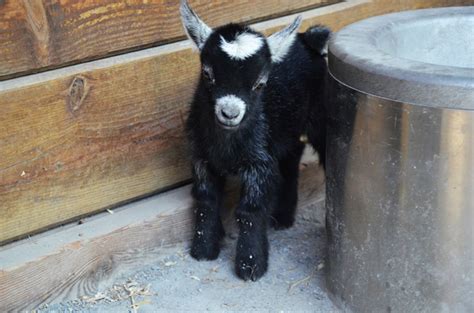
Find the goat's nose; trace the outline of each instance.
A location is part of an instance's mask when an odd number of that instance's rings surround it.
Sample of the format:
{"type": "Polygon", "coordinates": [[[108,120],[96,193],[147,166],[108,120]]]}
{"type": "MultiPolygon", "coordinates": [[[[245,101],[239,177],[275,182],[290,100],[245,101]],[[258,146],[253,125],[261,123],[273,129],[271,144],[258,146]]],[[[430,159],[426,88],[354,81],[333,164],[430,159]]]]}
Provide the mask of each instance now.
{"type": "Polygon", "coordinates": [[[228,95],[216,99],[215,112],[216,118],[219,124],[225,128],[230,127],[230,128],[235,127],[240,124],[245,114],[246,108],[246,103],[240,98],[234,95],[228,95]]]}
{"type": "Polygon", "coordinates": [[[227,119],[232,120],[238,117],[240,113],[239,109],[234,107],[228,107],[222,109],[222,115],[227,119]]]}

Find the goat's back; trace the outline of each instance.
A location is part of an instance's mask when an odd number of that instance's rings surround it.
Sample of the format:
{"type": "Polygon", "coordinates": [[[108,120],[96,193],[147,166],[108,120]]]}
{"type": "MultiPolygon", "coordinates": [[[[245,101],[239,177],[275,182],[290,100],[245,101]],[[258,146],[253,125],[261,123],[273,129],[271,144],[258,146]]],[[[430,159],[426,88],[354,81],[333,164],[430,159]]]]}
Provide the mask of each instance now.
{"type": "Polygon", "coordinates": [[[299,143],[299,139],[302,134],[308,134],[313,145],[318,145],[325,135],[324,129],[326,114],[324,97],[325,84],[327,72],[327,65],[323,49],[330,32],[324,28],[318,28],[325,32],[325,36],[311,28],[305,33],[299,34],[288,54],[282,62],[274,65],[264,96],[265,110],[268,117],[271,139],[275,150],[279,153],[284,153],[290,150],[299,143]]]}

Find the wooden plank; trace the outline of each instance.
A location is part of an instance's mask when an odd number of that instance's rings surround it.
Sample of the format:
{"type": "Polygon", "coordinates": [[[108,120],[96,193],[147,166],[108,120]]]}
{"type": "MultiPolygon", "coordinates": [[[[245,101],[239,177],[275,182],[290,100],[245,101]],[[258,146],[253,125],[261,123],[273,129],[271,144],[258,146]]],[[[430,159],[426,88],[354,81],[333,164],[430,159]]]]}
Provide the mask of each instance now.
{"type": "MultiPolygon", "coordinates": [[[[163,254],[162,248],[183,241],[189,241],[192,230],[192,202],[189,185],[121,208],[111,214],[107,213],[84,221],[84,224],[65,227],[25,240],[0,249],[0,312],[32,310],[45,302],[49,304],[86,295],[94,295],[111,276],[115,275],[125,266],[142,265],[144,261],[152,255],[163,254]]],[[[299,209],[324,200],[324,171],[313,162],[301,172],[299,198],[299,209]]]]}
{"type": "Polygon", "coordinates": [[[123,64],[87,71],[71,72],[54,79],[6,91],[0,97],[0,150],[3,154],[0,163],[0,241],[74,217],[96,211],[101,208],[137,197],[183,181],[189,178],[183,129],[183,122],[195,75],[175,75],[196,67],[196,59],[187,57],[190,51],[184,50],[171,53],[165,49],[158,49],[149,56],[141,55],[141,60],[129,61],[125,58],[123,64]]]}
{"type": "MultiPolygon", "coordinates": [[[[0,206],[0,244],[75,218],[181,183],[189,178],[186,144],[183,134],[183,124],[198,71],[198,56],[192,52],[188,41],[171,44],[74,66],[0,82],[0,206]]],[[[321,22],[336,30],[348,23],[373,15],[415,6],[414,1],[407,4],[394,3],[390,8],[381,2],[356,0],[304,12],[304,27],[321,22]]],[[[258,29],[272,32],[289,22],[295,16],[288,16],[254,25],[258,29]]],[[[443,0],[423,1],[424,5],[443,5],[443,0]]]]}
{"type": "MultiPolygon", "coordinates": [[[[87,59],[98,58],[128,49],[174,41],[184,36],[179,17],[179,1],[143,0],[118,1],[114,0],[89,0],[85,1],[69,0],[28,0],[14,1],[0,1],[0,79],[19,73],[46,68],[56,67],[62,64],[76,62],[87,59]]],[[[269,17],[279,16],[301,10],[336,2],[337,0],[263,0],[250,3],[244,0],[206,1],[191,1],[191,5],[212,25],[220,25],[229,21],[254,21],[269,17]]]]}

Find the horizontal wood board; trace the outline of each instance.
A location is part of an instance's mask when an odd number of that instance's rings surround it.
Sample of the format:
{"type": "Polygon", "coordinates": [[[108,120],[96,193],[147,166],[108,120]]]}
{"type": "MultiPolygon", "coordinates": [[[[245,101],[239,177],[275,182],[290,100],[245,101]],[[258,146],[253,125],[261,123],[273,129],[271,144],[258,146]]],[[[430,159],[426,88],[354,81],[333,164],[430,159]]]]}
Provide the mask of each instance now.
{"type": "MultiPolygon", "coordinates": [[[[160,0],[129,0],[125,1],[109,0],[5,0],[0,2],[0,79],[52,67],[56,67],[88,59],[94,59],[128,50],[151,45],[157,45],[185,37],[179,17],[179,0],[168,1],[160,0]]],[[[261,20],[336,2],[338,0],[267,0],[251,1],[245,0],[201,1],[189,0],[190,4],[213,26],[222,24],[229,21],[242,22],[261,20]]]]}

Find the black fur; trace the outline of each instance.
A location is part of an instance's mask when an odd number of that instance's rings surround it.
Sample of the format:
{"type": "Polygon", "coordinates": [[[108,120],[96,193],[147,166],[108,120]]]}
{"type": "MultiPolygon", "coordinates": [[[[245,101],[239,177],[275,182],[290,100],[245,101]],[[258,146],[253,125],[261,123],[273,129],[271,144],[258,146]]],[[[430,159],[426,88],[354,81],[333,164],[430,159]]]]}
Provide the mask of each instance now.
{"type": "Polygon", "coordinates": [[[303,35],[305,42],[315,51],[324,57],[327,53],[325,50],[326,45],[330,35],[330,30],[323,26],[314,26],[308,29],[303,35]]]}
{"type": "Polygon", "coordinates": [[[324,163],[325,149],[325,123],[326,113],[323,100],[323,93],[326,74],[326,62],[321,52],[328,38],[329,30],[322,27],[313,28],[302,34],[298,34],[289,52],[281,63],[272,63],[270,50],[267,43],[254,55],[244,60],[232,60],[218,47],[222,37],[231,41],[238,33],[249,32],[262,36],[242,25],[231,24],[215,29],[201,50],[201,61],[204,67],[212,68],[212,77],[207,73],[202,75],[197,87],[187,123],[187,131],[192,150],[194,186],[192,192],[196,202],[195,219],[195,231],[190,254],[197,259],[216,259],[219,253],[219,243],[225,233],[219,215],[225,178],[229,175],[239,175],[242,184],[241,199],[235,213],[240,231],[237,243],[236,272],[241,279],[257,280],[267,271],[269,249],[267,237],[267,225],[269,221],[275,228],[287,228],[293,225],[297,198],[298,165],[305,145],[300,141],[300,135],[307,134],[311,144],[318,150],[324,163]],[[216,121],[214,109],[216,99],[229,93],[237,95],[247,103],[247,111],[238,128],[230,130],[222,128],[216,121]],[[251,90],[262,72],[270,72],[266,86],[257,90],[251,90]]]}

